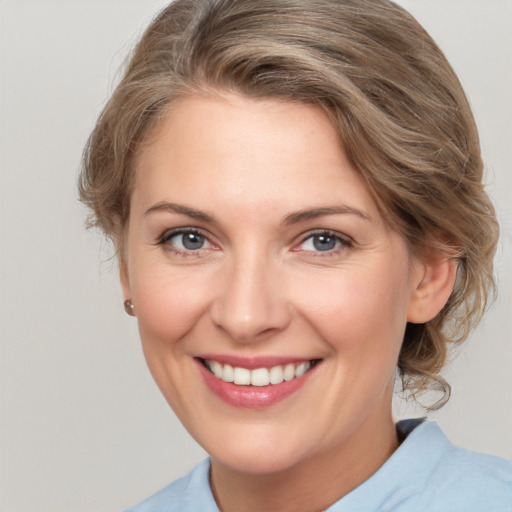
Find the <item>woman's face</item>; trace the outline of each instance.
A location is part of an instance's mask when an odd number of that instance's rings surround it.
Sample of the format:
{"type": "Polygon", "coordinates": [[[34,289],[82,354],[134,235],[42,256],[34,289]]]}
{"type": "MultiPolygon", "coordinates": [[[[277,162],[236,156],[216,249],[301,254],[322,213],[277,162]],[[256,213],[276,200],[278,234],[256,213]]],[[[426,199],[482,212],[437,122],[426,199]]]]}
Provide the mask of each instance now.
{"type": "Polygon", "coordinates": [[[365,186],[340,146],[335,130],[321,111],[302,104],[272,100],[258,101],[228,94],[216,97],[190,97],[181,101],[160,125],[139,160],[129,222],[126,265],[121,274],[125,296],[134,303],[147,364],[162,393],[191,434],[217,460],[237,471],[260,473],[278,471],[354,445],[355,440],[368,447],[391,420],[390,405],[397,357],[423,267],[410,255],[403,237],[387,228],[365,186]]]}

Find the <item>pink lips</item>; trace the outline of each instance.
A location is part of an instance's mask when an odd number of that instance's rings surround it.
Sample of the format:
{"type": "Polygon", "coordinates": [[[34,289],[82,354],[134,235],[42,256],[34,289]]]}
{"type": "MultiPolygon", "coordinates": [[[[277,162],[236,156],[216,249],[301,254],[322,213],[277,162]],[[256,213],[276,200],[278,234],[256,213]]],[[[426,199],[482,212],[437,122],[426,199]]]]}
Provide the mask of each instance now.
{"type": "Polygon", "coordinates": [[[215,395],[228,404],[237,407],[261,409],[274,405],[282,401],[300,389],[307,381],[316,368],[316,366],[300,377],[278,384],[259,387],[250,385],[244,386],[226,382],[214,376],[202,363],[201,359],[215,360],[223,364],[228,364],[245,368],[252,369],[303,362],[305,358],[284,358],[274,357],[242,358],[231,356],[223,356],[202,354],[200,358],[196,358],[197,366],[207,386],[215,395]]]}

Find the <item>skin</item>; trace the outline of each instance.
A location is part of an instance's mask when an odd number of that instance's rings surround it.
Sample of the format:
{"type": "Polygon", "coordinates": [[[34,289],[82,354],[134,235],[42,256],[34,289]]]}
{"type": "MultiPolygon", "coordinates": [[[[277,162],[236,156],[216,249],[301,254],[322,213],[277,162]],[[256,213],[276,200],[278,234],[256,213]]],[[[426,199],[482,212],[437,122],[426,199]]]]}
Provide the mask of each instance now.
{"type": "Polygon", "coordinates": [[[251,510],[308,511],[325,509],[373,474],[399,445],[391,413],[391,400],[396,365],[406,322],[425,322],[437,314],[450,295],[455,274],[455,264],[441,257],[413,258],[403,237],[386,226],[360,176],[351,164],[325,114],[311,106],[274,100],[253,100],[226,93],[213,96],[192,96],[180,101],[152,135],[138,161],[137,178],[132,198],[125,255],[121,273],[124,296],[134,304],[147,364],[159,388],[188,431],[211,455],[211,484],[221,511],[251,510]],[[288,398],[270,407],[255,409],[231,406],[212,393],[200,375],[195,357],[205,353],[243,356],[282,356],[321,360],[302,387],[288,398]],[[204,238],[203,246],[194,251],[183,247],[183,236],[172,231],[184,228],[198,229],[204,238]],[[335,239],[334,247],[324,252],[314,245],[319,229],[335,239]],[[167,208],[162,203],[178,204],[207,214],[203,217],[167,208]],[[315,214],[290,217],[294,213],[313,210],[315,214]]]}

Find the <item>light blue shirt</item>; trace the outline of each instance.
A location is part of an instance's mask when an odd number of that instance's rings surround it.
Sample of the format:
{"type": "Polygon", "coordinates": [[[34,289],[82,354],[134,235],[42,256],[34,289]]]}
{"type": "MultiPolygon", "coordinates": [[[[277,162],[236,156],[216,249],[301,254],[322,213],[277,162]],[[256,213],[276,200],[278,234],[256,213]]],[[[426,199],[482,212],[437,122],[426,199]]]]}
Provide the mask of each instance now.
{"type": "MultiPolygon", "coordinates": [[[[406,438],[401,445],[379,470],[362,484],[328,508],[327,512],[512,512],[512,462],[493,456],[475,453],[456,447],[450,443],[436,423],[418,420],[407,420],[399,423],[396,428],[406,438]]],[[[143,502],[126,512],[219,512],[209,485],[209,459],[200,463],[186,476],[174,482],[143,502]]]]}

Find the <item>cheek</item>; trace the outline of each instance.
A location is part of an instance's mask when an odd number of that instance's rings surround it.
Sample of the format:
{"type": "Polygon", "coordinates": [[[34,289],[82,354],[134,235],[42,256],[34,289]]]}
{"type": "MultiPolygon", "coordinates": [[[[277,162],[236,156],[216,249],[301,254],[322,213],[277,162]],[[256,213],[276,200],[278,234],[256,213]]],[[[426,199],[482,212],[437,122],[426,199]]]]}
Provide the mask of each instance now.
{"type": "Polygon", "coordinates": [[[334,273],[324,276],[318,276],[303,287],[308,293],[302,293],[299,307],[302,313],[329,344],[338,350],[363,352],[367,350],[375,350],[389,353],[391,344],[393,357],[401,344],[407,318],[408,292],[405,280],[397,279],[392,267],[379,272],[367,267],[359,267],[350,269],[341,269],[338,274],[334,273]]]}
{"type": "Polygon", "coordinates": [[[205,283],[205,279],[193,274],[171,270],[168,265],[155,264],[153,265],[139,265],[132,275],[132,294],[137,313],[138,326],[144,354],[149,369],[156,383],[171,407],[180,417],[184,416],[189,404],[194,402],[193,388],[183,383],[190,382],[189,365],[183,363],[188,361],[189,334],[195,330],[209,304],[208,287],[205,283]]]}
{"type": "Polygon", "coordinates": [[[132,282],[132,290],[133,300],[136,305],[139,327],[143,343],[150,339],[154,341],[160,340],[166,343],[175,342],[182,338],[199,320],[209,303],[207,279],[200,279],[189,272],[172,272],[167,268],[156,265],[148,268],[133,277],[132,282]]]}

